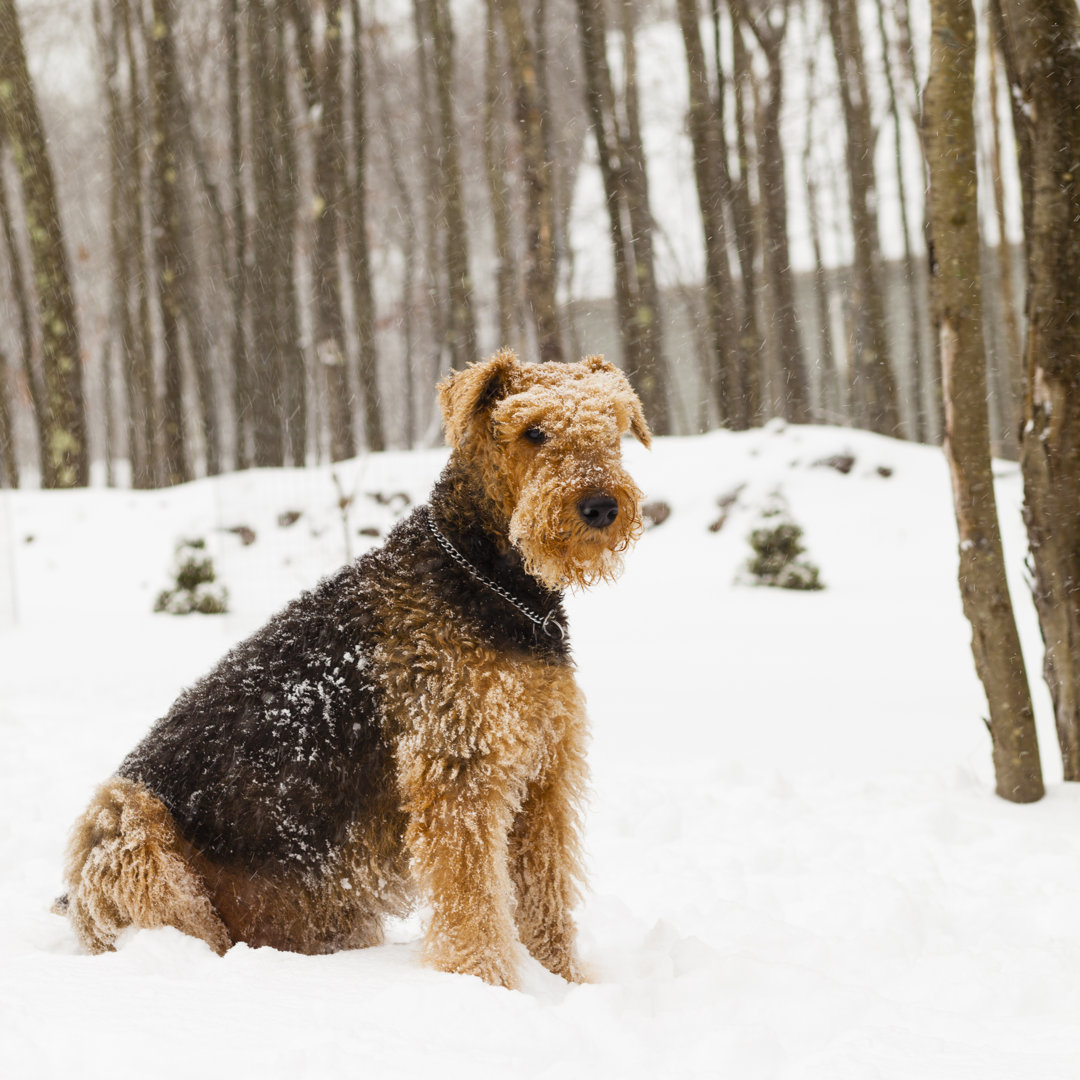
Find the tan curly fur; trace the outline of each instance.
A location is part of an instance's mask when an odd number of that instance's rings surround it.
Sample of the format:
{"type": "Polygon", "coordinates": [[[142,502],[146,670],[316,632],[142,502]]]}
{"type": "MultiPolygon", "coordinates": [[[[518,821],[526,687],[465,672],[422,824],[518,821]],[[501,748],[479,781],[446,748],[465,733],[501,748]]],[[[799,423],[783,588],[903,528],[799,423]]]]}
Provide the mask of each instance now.
{"type": "MultiPolygon", "coordinates": [[[[438,392],[452,454],[430,504],[401,523],[385,545],[308,593],[237,650],[183,697],[98,792],[73,830],[66,870],[68,893],[62,905],[87,950],[110,950],[125,927],[175,926],[222,953],[235,941],[313,954],[372,945],[383,940],[383,921],[424,899],[432,910],[423,941],[423,959],[444,971],[475,975],[495,985],[516,986],[521,945],[553,973],[582,982],[573,911],[584,883],[579,818],[587,780],[585,707],[565,641],[549,637],[453,561],[436,541],[425,514],[503,569],[512,588],[535,591],[534,604],[560,607],[556,590],[616,576],[624,552],[641,532],[640,492],[620,462],[620,439],[629,432],[648,445],[650,436],[639,402],[622,373],[596,356],[577,364],[523,365],[507,350],[444,380],[438,392]],[[268,790],[259,759],[244,748],[274,687],[245,688],[248,671],[266,671],[265,650],[309,638],[290,629],[313,612],[334,640],[320,643],[314,670],[302,652],[291,671],[327,671],[326,693],[356,693],[352,726],[367,734],[357,757],[342,757],[330,772],[297,775],[286,755],[285,775],[328,806],[325,854],[297,860],[295,847],[257,848],[271,803],[252,809],[252,793],[268,790]],[[205,794],[223,754],[231,772],[204,820],[192,811],[187,833],[166,806],[189,807],[205,794]],[[586,523],[580,503],[594,495],[616,500],[615,519],[600,527],[586,523]],[[242,710],[218,720],[198,710],[218,707],[236,693],[242,710]],[[229,846],[218,824],[223,806],[244,845],[229,846]],[[358,674],[354,691],[341,680],[346,663],[358,674]],[[185,724],[195,725],[190,743],[175,734],[185,724]],[[339,615],[323,618],[328,593],[339,615]]],[[[298,700],[296,680],[283,687],[298,700]]]]}

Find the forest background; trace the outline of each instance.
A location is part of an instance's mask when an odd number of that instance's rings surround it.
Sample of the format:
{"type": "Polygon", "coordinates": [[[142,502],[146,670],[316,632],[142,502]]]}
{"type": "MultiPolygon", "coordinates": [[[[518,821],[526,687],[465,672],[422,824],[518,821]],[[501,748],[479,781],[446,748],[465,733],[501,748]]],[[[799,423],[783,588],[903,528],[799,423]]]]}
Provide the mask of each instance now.
{"type": "Polygon", "coordinates": [[[771,417],[857,426],[890,436],[946,445],[961,541],[960,586],[989,706],[999,794],[1025,802],[1042,796],[1029,693],[1004,579],[989,452],[1021,460],[1032,579],[1067,781],[1080,779],[1080,324],[1080,173],[1080,15],[1075,0],[994,0],[977,10],[966,0],[412,0],[117,0],[0,2],[0,483],[61,487],[126,484],[143,489],[236,469],[308,464],[439,441],[433,382],[503,344],[543,361],[605,351],[628,371],[657,435],[755,427],[771,417]]]}

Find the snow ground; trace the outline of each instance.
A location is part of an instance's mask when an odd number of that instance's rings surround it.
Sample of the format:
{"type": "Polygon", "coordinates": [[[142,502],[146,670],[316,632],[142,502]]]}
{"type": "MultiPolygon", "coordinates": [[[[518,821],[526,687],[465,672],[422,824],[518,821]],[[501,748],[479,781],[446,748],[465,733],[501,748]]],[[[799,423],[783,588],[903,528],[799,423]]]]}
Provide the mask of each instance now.
{"type": "MultiPolygon", "coordinates": [[[[532,964],[518,993],[419,966],[416,919],[395,926],[385,947],[315,958],[237,947],[223,959],[173,930],[131,933],[114,955],[80,956],[66,922],[50,914],[67,829],[89,794],[182,688],[287,599],[345,558],[345,535],[329,470],[251,472],[163,492],[0,492],[0,950],[0,1074],[6,1077],[374,1076],[664,1078],[1075,1079],[1080,1020],[1080,790],[1063,784],[1041,671],[1038,631],[1025,590],[1016,467],[997,466],[1015,601],[1036,694],[1049,796],[1036,806],[1015,807],[993,797],[988,739],[954,578],[956,544],[946,467],[939,452],[858,432],[774,425],[762,431],[659,441],[652,453],[627,445],[632,470],[651,497],[669,502],[672,516],[644,536],[621,582],[570,599],[576,653],[593,720],[593,792],[586,823],[592,886],[580,912],[583,952],[596,981],[574,988],[532,964]],[[784,593],[734,584],[761,506],[780,487],[828,586],[823,593],[784,593]],[[228,616],[151,615],[179,538],[204,536],[232,600],[228,616]],[[813,463],[843,450],[857,458],[849,476],[813,463]],[[719,533],[717,498],[745,485],[719,533]],[[227,529],[242,524],[256,532],[251,545],[227,529]],[[279,514],[300,510],[298,521],[282,527],[279,514]]],[[[374,540],[356,535],[361,526],[387,528],[395,513],[367,493],[425,495],[443,453],[386,454],[340,466],[353,556],[374,540]]]]}

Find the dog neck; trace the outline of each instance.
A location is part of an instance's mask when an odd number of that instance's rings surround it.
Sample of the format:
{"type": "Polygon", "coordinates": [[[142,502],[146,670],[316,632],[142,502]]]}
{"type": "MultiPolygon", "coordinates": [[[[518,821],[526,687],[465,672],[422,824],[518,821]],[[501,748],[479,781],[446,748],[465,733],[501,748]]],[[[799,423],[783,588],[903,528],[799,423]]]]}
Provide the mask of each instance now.
{"type": "Polygon", "coordinates": [[[429,503],[439,528],[468,562],[479,571],[545,611],[561,597],[559,593],[549,589],[525,570],[522,558],[509,539],[509,520],[486,491],[476,472],[456,450],[433,489],[429,503]]]}

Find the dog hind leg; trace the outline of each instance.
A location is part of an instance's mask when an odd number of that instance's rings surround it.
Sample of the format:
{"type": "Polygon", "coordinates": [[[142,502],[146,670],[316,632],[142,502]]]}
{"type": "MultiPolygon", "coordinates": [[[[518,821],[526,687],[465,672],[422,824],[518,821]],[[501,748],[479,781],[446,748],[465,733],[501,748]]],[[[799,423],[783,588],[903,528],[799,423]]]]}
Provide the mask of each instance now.
{"type": "Polygon", "coordinates": [[[67,896],[66,912],[83,946],[92,953],[111,951],[120,932],[130,925],[145,928],[171,926],[205,941],[220,955],[232,945],[229,933],[210,900],[203,880],[183,855],[183,843],[169,811],[141,785],[115,776],[101,787],[73,829],[66,866],[67,896]]]}

